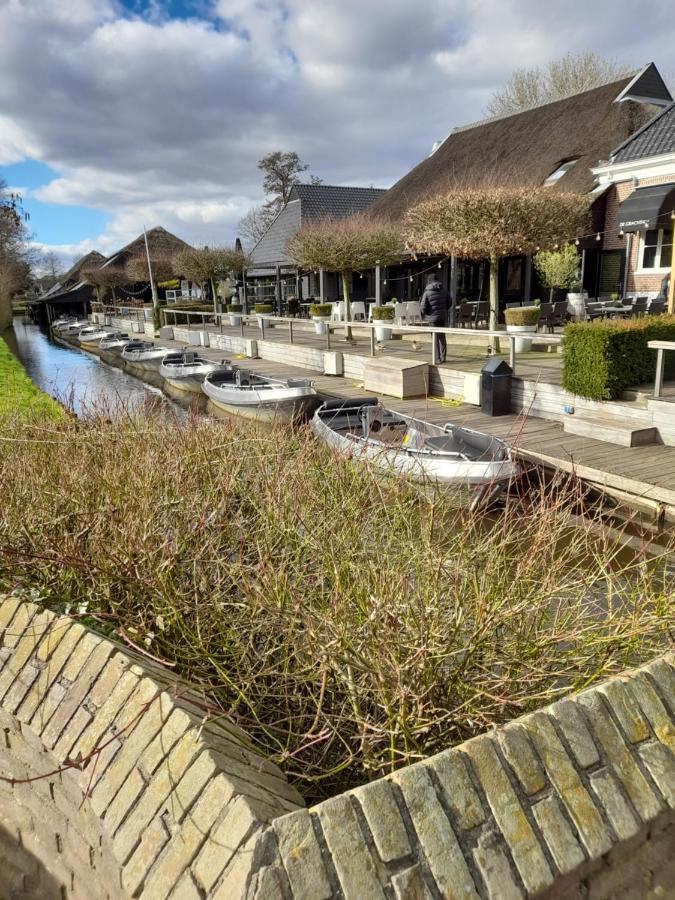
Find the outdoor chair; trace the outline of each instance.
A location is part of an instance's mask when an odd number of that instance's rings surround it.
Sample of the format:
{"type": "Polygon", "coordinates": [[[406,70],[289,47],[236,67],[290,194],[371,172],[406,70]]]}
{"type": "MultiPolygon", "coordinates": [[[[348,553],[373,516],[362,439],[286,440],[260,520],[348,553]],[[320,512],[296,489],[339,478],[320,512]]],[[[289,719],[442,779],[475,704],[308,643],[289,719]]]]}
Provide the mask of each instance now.
{"type": "Polygon", "coordinates": [[[352,320],[361,319],[366,320],[366,314],[365,303],[362,301],[355,301],[350,304],[350,309],[352,320]]]}
{"type": "Polygon", "coordinates": [[[538,325],[538,329],[540,327],[551,332],[553,331],[553,316],[554,314],[553,303],[549,302],[542,302],[540,306],[540,313],[538,325]]]}
{"type": "Polygon", "coordinates": [[[474,308],[472,304],[468,303],[462,303],[459,308],[458,315],[458,325],[464,328],[467,324],[470,328],[474,322],[474,308]]]}
{"type": "Polygon", "coordinates": [[[633,305],[633,315],[638,316],[646,314],[649,302],[648,297],[637,297],[633,305]]]}
{"type": "Polygon", "coordinates": [[[407,317],[407,302],[398,302],[394,304],[394,322],[400,325],[405,324],[407,317]]]}
{"type": "Polygon", "coordinates": [[[656,298],[652,300],[649,306],[648,315],[661,315],[665,312],[666,304],[665,300],[656,298]]]}
{"type": "Polygon", "coordinates": [[[505,304],[506,309],[519,308],[523,305],[521,301],[516,301],[518,302],[509,302],[505,304]]]}
{"type": "Polygon", "coordinates": [[[421,321],[420,304],[418,301],[408,301],[406,304],[406,317],[408,325],[409,324],[421,321]]]}
{"type": "Polygon", "coordinates": [[[331,316],[332,321],[342,321],[344,318],[344,301],[334,302],[331,316]]]}
{"type": "Polygon", "coordinates": [[[568,309],[567,300],[555,302],[553,305],[553,316],[555,320],[554,325],[559,326],[563,326],[566,324],[568,317],[568,309]]]}
{"type": "Polygon", "coordinates": [[[476,304],[475,320],[476,326],[480,323],[488,324],[489,318],[489,301],[481,301],[476,304]]]}

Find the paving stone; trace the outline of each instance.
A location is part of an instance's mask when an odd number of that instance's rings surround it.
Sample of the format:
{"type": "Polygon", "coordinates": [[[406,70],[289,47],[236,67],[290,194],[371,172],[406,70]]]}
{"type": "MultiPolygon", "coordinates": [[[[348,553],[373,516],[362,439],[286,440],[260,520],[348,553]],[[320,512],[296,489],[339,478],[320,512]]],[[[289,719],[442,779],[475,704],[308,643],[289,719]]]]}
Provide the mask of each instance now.
{"type": "Polygon", "coordinates": [[[320,900],[328,900],[332,893],[322,858],[321,850],[317,841],[309,812],[304,809],[275,820],[272,825],[277,838],[280,856],[289,880],[293,894],[299,898],[310,897],[320,900]]]}
{"type": "Polygon", "coordinates": [[[515,878],[505,854],[499,845],[494,834],[487,829],[480,835],[477,845],[473,851],[473,856],[487,889],[487,895],[502,900],[522,900],[525,896],[515,878]]]}
{"type": "Polygon", "coordinates": [[[89,631],[85,631],[82,641],[77,646],[66,662],[62,672],[62,677],[72,683],[77,679],[92,653],[102,643],[102,639],[89,631]]]}
{"type": "Polygon", "coordinates": [[[53,617],[50,629],[43,639],[36,652],[36,658],[42,662],[47,662],[67,635],[71,628],[75,627],[77,633],[81,636],[85,631],[84,627],[64,617],[53,617]]]}
{"type": "Polygon", "coordinates": [[[170,834],[161,816],[157,816],[143,831],[140,842],[133,854],[123,869],[123,886],[128,895],[134,895],[157,859],[162,849],[169,842],[170,834]]]}
{"type": "Polygon", "coordinates": [[[362,809],[372,835],[378,854],[383,861],[387,862],[404,857],[412,851],[406,829],[395,799],[391,783],[383,779],[362,787],[352,792],[352,796],[357,799],[362,809]]]}
{"type": "Polygon", "coordinates": [[[464,760],[460,754],[454,751],[447,751],[431,758],[425,765],[434,771],[442,787],[445,799],[452,812],[456,824],[463,830],[469,830],[485,821],[485,814],[478,796],[470,779],[464,760]]]}
{"type": "Polygon", "coordinates": [[[431,872],[441,894],[464,900],[477,900],[478,896],[474,882],[450,822],[437,797],[432,783],[424,766],[413,765],[391,776],[400,788],[431,872]]]}
{"type": "Polygon", "coordinates": [[[19,642],[30,622],[38,613],[38,607],[17,597],[2,605],[2,611],[0,619],[0,628],[4,627],[2,638],[3,645],[8,648],[14,648],[19,642]]]}
{"type": "Polygon", "coordinates": [[[583,718],[582,714],[572,700],[568,699],[556,702],[546,710],[558,723],[577,763],[583,768],[588,768],[598,763],[600,758],[597,748],[583,718]]]}
{"type": "Polygon", "coordinates": [[[462,746],[462,751],[468,755],[472,761],[495,819],[505,839],[526,889],[531,893],[542,890],[552,882],[552,875],[543,852],[503,768],[491,739],[485,735],[468,742],[462,746]]]}
{"type": "Polygon", "coordinates": [[[348,795],[342,795],[324,802],[315,809],[343,891],[346,897],[385,898],[384,893],[376,873],[375,866],[358,823],[348,795]]]}
{"type": "Polygon", "coordinates": [[[609,820],[619,840],[628,840],[639,832],[641,826],[635,818],[628,804],[622,795],[620,787],[609,771],[603,770],[593,774],[590,779],[591,788],[599,799],[607,814],[609,820]]]}
{"type": "Polygon", "coordinates": [[[81,704],[77,709],[57,741],[53,748],[53,752],[57,759],[64,759],[73,757],[71,751],[73,746],[86,727],[90,724],[92,717],[88,710],[81,704]]]}
{"type": "Polygon", "coordinates": [[[7,629],[17,611],[21,606],[25,607],[24,614],[28,612],[28,608],[33,606],[29,604],[15,595],[3,598],[0,604],[0,638],[2,638],[2,643],[6,646],[14,646],[10,641],[12,638],[11,634],[5,634],[5,629],[7,629]]]}
{"type": "Polygon", "coordinates": [[[392,876],[391,883],[396,900],[432,900],[432,896],[430,891],[424,880],[421,865],[415,865],[399,873],[392,876]]]}
{"type": "MultiPolygon", "coordinates": [[[[255,881],[255,890],[251,900],[287,900],[288,894],[285,885],[285,877],[282,869],[277,866],[267,866],[261,871],[257,873],[255,881]]],[[[251,896],[250,889],[247,897],[251,896]]]]}
{"type": "MultiPolygon", "coordinates": [[[[227,868],[220,883],[212,894],[209,900],[233,900],[247,897],[247,892],[251,877],[251,872],[253,865],[260,834],[256,833],[246,842],[227,868]]],[[[364,900],[369,895],[363,895],[364,900]]],[[[144,895],[143,900],[147,900],[144,895]]]]}
{"type": "Polygon", "coordinates": [[[13,713],[17,710],[24,698],[40,675],[42,670],[36,659],[36,653],[28,660],[21,671],[19,678],[15,678],[2,700],[3,707],[13,713]]]}
{"type": "Polygon", "coordinates": [[[633,805],[643,821],[648,822],[657,815],[661,808],[661,803],[656,797],[625,744],[617,728],[604,707],[598,694],[587,693],[579,696],[578,701],[584,706],[594,731],[602,746],[613,770],[622,783],[633,805]]]}
{"type": "Polygon", "coordinates": [[[649,773],[660,790],[670,808],[675,810],[675,755],[666,747],[660,744],[652,743],[643,745],[639,751],[641,757],[649,773]]]}
{"type": "Polygon", "coordinates": [[[105,736],[109,736],[113,725],[118,720],[123,724],[130,719],[124,717],[128,711],[127,702],[139,682],[139,677],[128,671],[123,674],[106,701],[102,705],[94,716],[90,724],[81,735],[74,750],[85,756],[89,755],[95,748],[103,742],[105,736]]]}
{"type": "Polygon", "coordinates": [[[532,812],[545,840],[554,861],[559,871],[563,874],[570,872],[584,861],[585,855],[568,822],[562,812],[558,799],[554,796],[550,796],[533,805],[532,812]]]}
{"type": "Polygon", "coordinates": [[[614,678],[599,686],[596,691],[605,696],[625,735],[630,743],[637,743],[650,737],[649,729],[637,703],[625,680],[618,678],[614,678]]]}
{"type": "Polygon", "coordinates": [[[189,872],[185,872],[172,892],[170,896],[170,900],[201,900],[202,896],[191,876],[189,872]]]}
{"type": "Polygon", "coordinates": [[[120,826],[126,814],[147,786],[147,782],[137,769],[132,769],[125,779],[123,786],[104,811],[105,826],[108,833],[112,836],[120,826]]]}
{"type": "Polygon", "coordinates": [[[196,879],[206,892],[212,888],[238,849],[246,840],[251,832],[259,828],[261,824],[244,797],[237,797],[223,809],[220,819],[211,830],[192,868],[196,879]]]}
{"type": "Polygon", "coordinates": [[[639,705],[646,715],[659,741],[675,753],[675,725],[669,713],[644,672],[638,672],[633,675],[628,683],[629,688],[639,705]]]}
{"type": "Polygon", "coordinates": [[[507,761],[517,777],[525,793],[531,795],[543,790],[547,784],[544,772],[538,759],[533,750],[525,729],[520,724],[512,724],[505,727],[497,732],[499,743],[507,761]]]}
{"type": "MultiPolygon", "coordinates": [[[[10,662],[4,668],[0,674],[0,701],[11,687],[15,680],[20,680],[22,669],[34,652],[50,625],[53,615],[44,609],[32,618],[14,647],[10,662]]],[[[28,689],[32,681],[25,684],[24,694],[28,689]]]]}

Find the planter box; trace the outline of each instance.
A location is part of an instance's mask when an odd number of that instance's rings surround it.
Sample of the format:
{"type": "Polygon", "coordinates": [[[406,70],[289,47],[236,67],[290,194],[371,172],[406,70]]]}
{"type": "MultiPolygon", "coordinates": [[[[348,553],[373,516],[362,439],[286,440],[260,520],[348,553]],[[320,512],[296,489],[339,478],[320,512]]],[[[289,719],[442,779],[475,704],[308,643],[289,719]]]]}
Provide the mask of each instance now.
{"type": "Polygon", "coordinates": [[[342,376],[344,371],[343,359],[343,355],[341,351],[328,351],[324,353],[324,371],[326,375],[342,376]]]}
{"type": "Polygon", "coordinates": [[[380,394],[384,394],[402,399],[414,397],[424,397],[428,396],[429,376],[429,365],[415,360],[397,359],[367,359],[364,370],[364,390],[380,394]]]}
{"type": "Polygon", "coordinates": [[[174,330],[172,326],[162,326],[160,329],[160,340],[174,340],[174,330]]]}

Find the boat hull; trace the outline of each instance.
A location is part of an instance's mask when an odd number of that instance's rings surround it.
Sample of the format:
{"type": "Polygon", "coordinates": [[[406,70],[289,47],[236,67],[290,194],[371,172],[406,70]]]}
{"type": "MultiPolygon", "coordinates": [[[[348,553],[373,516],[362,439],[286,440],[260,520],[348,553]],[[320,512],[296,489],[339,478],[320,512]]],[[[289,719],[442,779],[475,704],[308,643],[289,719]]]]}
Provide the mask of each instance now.
{"type": "Polygon", "coordinates": [[[184,394],[194,394],[203,396],[202,387],[204,376],[196,375],[184,376],[180,377],[167,375],[160,370],[166,384],[173,391],[184,394]]]}
{"type": "Polygon", "coordinates": [[[216,415],[229,418],[234,416],[267,424],[287,425],[304,420],[308,417],[316,406],[318,401],[316,397],[308,397],[292,399],[281,402],[255,405],[231,403],[208,395],[208,409],[216,415]]]}

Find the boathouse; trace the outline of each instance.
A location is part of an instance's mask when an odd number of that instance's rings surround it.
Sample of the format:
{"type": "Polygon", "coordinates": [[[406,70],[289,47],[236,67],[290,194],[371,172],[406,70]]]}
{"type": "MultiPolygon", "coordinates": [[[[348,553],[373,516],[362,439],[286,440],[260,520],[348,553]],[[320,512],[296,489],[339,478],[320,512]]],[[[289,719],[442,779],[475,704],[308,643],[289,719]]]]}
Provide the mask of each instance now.
{"type": "Polygon", "coordinates": [[[94,293],[94,287],[85,280],[84,273],[89,269],[100,266],[107,260],[102,254],[96,251],[91,251],[76,261],[70,269],[47,291],[31,303],[34,317],[39,320],[50,321],[58,315],[63,314],[82,314],[87,312],[90,308],[94,293]]]}

